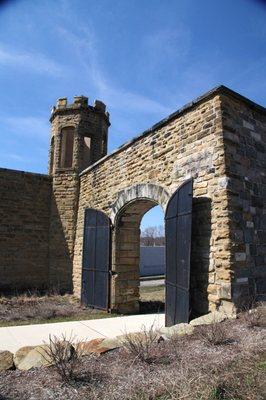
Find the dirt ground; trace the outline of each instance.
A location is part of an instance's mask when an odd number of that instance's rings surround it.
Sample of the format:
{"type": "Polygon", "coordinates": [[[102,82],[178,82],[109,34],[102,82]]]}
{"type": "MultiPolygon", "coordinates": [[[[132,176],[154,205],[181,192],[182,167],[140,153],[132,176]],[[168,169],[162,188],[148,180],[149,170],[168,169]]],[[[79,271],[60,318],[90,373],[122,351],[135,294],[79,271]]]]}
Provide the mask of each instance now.
{"type": "Polygon", "coordinates": [[[18,296],[0,297],[0,326],[4,326],[58,322],[77,320],[103,318],[114,316],[117,316],[114,314],[110,314],[97,310],[88,308],[81,306],[79,301],[71,295],[59,295],[55,294],[45,295],[41,295],[37,293],[27,293],[18,296]]]}
{"type": "Polygon", "coordinates": [[[61,379],[54,367],[39,368],[28,371],[9,371],[0,373],[0,399],[5,400],[85,400],[171,400],[265,400],[266,388],[266,331],[261,321],[254,320],[247,314],[242,314],[235,320],[203,327],[198,327],[191,336],[176,337],[167,341],[157,340],[150,345],[148,341],[141,351],[143,353],[138,356],[127,347],[114,350],[98,356],[88,356],[82,357],[74,368],[74,377],[70,382],[66,382],[61,379]]]}
{"type": "MultiPolygon", "coordinates": [[[[110,314],[102,311],[81,306],[79,300],[69,294],[63,295],[54,294],[42,295],[38,292],[34,293],[28,293],[15,296],[4,296],[0,297],[0,327],[6,326],[17,325],[59,322],[67,321],[88,319],[105,318],[117,316],[115,313],[110,314]]],[[[142,286],[140,290],[141,313],[152,312],[156,312],[163,309],[164,295],[164,287],[160,286],[150,287],[142,286]]]]}

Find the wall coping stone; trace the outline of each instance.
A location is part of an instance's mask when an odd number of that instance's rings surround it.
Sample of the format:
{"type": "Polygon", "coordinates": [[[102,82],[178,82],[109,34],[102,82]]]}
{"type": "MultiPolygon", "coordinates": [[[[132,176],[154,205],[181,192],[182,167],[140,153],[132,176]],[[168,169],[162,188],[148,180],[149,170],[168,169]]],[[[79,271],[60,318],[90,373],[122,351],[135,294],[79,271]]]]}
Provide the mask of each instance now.
{"type": "Polygon", "coordinates": [[[205,101],[218,94],[224,94],[230,97],[235,98],[249,105],[253,109],[261,113],[266,115],[266,108],[256,103],[244,96],[223,85],[219,85],[188,103],[179,109],[157,123],[150,128],[144,131],[139,135],[130,140],[119,147],[96,162],[90,166],[80,173],[80,177],[81,176],[87,173],[110,158],[126,149],[139,140],[147,136],[156,130],[162,127],[179,116],[187,112],[201,103],[205,101]]]}
{"type": "Polygon", "coordinates": [[[2,172],[15,173],[23,175],[29,175],[38,177],[42,177],[48,180],[52,180],[52,177],[50,175],[46,174],[31,172],[20,170],[11,169],[5,168],[1,168],[0,166],[0,172],[2,172]]]}

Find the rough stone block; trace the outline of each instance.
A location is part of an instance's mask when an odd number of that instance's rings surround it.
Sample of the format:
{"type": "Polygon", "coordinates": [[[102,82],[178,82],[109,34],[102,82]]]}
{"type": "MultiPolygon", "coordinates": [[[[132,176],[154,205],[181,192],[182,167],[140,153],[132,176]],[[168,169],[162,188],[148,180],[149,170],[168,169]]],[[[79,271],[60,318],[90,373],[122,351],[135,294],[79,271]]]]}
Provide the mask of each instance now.
{"type": "Polygon", "coordinates": [[[0,351],[0,371],[5,371],[13,368],[14,365],[13,360],[13,354],[9,351],[0,351]]]}
{"type": "Polygon", "coordinates": [[[176,336],[179,336],[190,335],[193,333],[194,329],[195,328],[191,325],[187,323],[179,323],[181,324],[177,324],[170,327],[166,327],[162,328],[159,330],[160,334],[163,339],[170,339],[176,336]]]}

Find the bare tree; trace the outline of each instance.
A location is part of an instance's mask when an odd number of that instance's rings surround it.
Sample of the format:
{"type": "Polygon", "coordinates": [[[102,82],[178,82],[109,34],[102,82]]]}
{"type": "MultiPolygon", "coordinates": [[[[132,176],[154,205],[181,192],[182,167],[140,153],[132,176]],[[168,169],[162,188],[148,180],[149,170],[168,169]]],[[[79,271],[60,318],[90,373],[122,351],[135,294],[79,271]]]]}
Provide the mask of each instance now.
{"type": "Polygon", "coordinates": [[[145,228],[141,233],[141,245],[146,246],[163,246],[165,243],[164,228],[161,224],[160,226],[153,226],[145,228]]]}

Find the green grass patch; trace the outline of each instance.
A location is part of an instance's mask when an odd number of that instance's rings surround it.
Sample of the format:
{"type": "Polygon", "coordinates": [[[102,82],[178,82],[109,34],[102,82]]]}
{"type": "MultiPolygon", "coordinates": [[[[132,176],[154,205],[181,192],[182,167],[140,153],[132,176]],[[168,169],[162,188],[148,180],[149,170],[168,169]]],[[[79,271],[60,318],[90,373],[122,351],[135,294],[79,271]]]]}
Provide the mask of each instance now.
{"type": "Polygon", "coordinates": [[[140,286],[140,300],[145,302],[150,301],[159,301],[164,302],[165,300],[165,286],[163,285],[160,285],[156,286],[140,286]]]}
{"type": "Polygon", "coordinates": [[[266,361],[263,361],[257,364],[258,369],[265,371],[266,371],[266,361]]]}
{"type": "Polygon", "coordinates": [[[91,320],[117,317],[118,315],[114,313],[108,313],[100,312],[98,313],[93,313],[81,315],[65,316],[46,319],[40,319],[36,318],[27,320],[3,321],[0,321],[0,327],[19,326],[27,325],[44,324],[52,323],[65,322],[77,321],[86,320],[91,320]]]}

